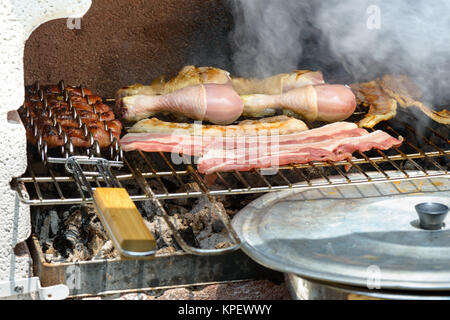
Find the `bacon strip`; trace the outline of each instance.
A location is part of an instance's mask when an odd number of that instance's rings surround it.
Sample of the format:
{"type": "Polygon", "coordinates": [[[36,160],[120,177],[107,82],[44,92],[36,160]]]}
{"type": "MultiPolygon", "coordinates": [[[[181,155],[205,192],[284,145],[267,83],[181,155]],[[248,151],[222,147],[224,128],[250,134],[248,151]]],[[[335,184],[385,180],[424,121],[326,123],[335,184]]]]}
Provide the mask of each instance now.
{"type": "Polygon", "coordinates": [[[384,132],[379,130],[371,133],[353,123],[347,122],[338,122],[302,132],[280,135],[267,135],[229,136],[225,135],[217,136],[217,130],[211,135],[196,136],[190,130],[181,130],[182,134],[172,134],[164,132],[134,133],[129,133],[122,138],[120,143],[124,151],[140,150],[148,152],[169,152],[197,156],[201,156],[198,160],[198,169],[200,173],[210,174],[215,172],[230,171],[234,170],[245,171],[255,168],[265,168],[295,163],[300,164],[315,161],[340,161],[346,159],[351,159],[353,152],[358,151],[364,152],[374,148],[385,150],[402,143],[402,138],[397,139],[384,132]]]}
{"type": "MultiPolygon", "coordinates": [[[[173,130],[173,133],[167,133],[166,127],[161,128],[161,132],[156,131],[147,133],[127,133],[120,141],[121,146],[124,151],[140,150],[148,152],[174,152],[201,156],[205,148],[222,146],[225,148],[233,148],[239,146],[246,146],[256,138],[262,141],[273,135],[279,143],[284,144],[301,141],[305,143],[319,141],[329,139],[339,133],[343,134],[347,131],[353,131],[355,135],[366,130],[358,128],[356,124],[348,122],[334,123],[319,128],[288,134],[276,134],[274,133],[293,132],[291,127],[282,127],[278,125],[274,127],[268,126],[266,130],[255,130],[253,121],[243,121],[247,124],[252,126],[246,130],[223,130],[219,137],[220,130],[208,130],[208,129],[196,131],[204,134],[195,137],[195,130],[191,130],[184,125],[177,130],[173,130]]],[[[157,130],[156,126],[153,130],[157,130]]]]}
{"type": "Polygon", "coordinates": [[[235,170],[242,171],[246,171],[256,168],[267,168],[280,166],[294,163],[299,164],[308,163],[312,161],[341,161],[347,159],[351,159],[353,152],[358,151],[364,152],[374,148],[385,150],[401,144],[403,139],[396,139],[383,131],[379,130],[369,133],[358,136],[346,137],[337,137],[319,142],[305,143],[267,145],[263,144],[246,151],[238,148],[233,150],[223,149],[209,149],[198,162],[198,169],[200,173],[209,174],[216,172],[231,171],[235,170]]]}

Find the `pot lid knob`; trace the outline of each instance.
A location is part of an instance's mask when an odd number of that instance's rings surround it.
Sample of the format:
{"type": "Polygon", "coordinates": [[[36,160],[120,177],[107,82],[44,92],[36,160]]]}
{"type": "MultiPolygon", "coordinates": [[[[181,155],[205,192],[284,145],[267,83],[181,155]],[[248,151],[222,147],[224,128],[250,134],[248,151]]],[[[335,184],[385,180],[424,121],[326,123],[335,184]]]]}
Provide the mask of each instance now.
{"type": "Polygon", "coordinates": [[[444,221],[446,217],[449,210],[449,207],[445,205],[440,203],[430,202],[424,202],[416,205],[415,208],[419,217],[420,225],[421,228],[427,230],[437,230],[441,229],[444,225],[444,221]]]}

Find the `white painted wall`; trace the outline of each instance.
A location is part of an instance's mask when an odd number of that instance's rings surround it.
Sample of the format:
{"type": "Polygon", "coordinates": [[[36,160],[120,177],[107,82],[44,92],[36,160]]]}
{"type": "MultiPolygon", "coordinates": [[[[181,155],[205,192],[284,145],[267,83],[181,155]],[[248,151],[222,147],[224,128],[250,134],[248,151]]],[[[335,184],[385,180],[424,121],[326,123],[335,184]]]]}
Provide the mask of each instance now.
{"type": "Polygon", "coordinates": [[[5,281],[22,278],[29,277],[30,264],[31,260],[27,255],[16,256],[13,250],[16,245],[29,237],[31,230],[29,208],[21,204],[9,185],[12,178],[22,175],[26,168],[26,143],[25,130],[21,124],[7,122],[7,113],[12,110],[16,110],[23,104],[24,96],[24,81],[23,58],[25,42],[33,31],[41,24],[47,21],[60,18],[80,16],[85,15],[91,4],[91,0],[0,0],[0,281],[5,281]]]}

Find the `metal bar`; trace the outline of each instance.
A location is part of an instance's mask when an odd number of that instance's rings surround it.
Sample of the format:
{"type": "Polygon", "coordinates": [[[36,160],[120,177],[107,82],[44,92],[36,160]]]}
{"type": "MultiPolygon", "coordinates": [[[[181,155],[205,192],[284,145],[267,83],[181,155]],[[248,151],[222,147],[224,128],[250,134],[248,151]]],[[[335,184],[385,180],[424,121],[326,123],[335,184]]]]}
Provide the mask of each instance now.
{"type": "MultiPolygon", "coordinates": [[[[238,249],[240,245],[240,241],[238,239],[238,243],[233,246],[227,248],[217,249],[203,249],[195,248],[187,244],[171,221],[170,217],[158,199],[157,200],[153,191],[150,187],[147,182],[140,173],[140,170],[137,168],[132,168],[124,157],[124,161],[135,176],[137,181],[140,186],[145,192],[148,197],[152,200],[158,209],[158,213],[164,220],[169,227],[175,239],[180,246],[185,252],[198,255],[217,255],[232,251],[234,251],[238,249]]],[[[230,235],[237,236],[232,227],[230,231],[230,235]]]]}
{"type": "MultiPolygon", "coordinates": [[[[397,147],[393,147],[401,156],[407,158],[406,162],[407,161],[413,164],[418,170],[422,171],[426,174],[427,174],[427,170],[422,167],[415,161],[407,156],[401,149],[397,147]]],[[[387,128],[394,132],[397,135],[399,135],[393,128],[388,125],[387,124],[387,128]]]]}
{"type": "Polygon", "coordinates": [[[362,152],[358,151],[359,154],[374,167],[377,171],[381,173],[388,179],[390,178],[376,163],[376,162],[369,158],[362,152]]]}
{"type": "MultiPolygon", "coordinates": [[[[303,164],[280,166],[277,174],[285,183],[272,182],[272,177],[263,176],[258,170],[253,170],[249,173],[257,176],[264,182],[264,186],[260,187],[253,185],[253,179],[247,182],[246,173],[235,171],[226,174],[234,177],[245,188],[237,187],[233,188],[234,184],[229,182],[228,177],[221,173],[215,173],[224,189],[212,190],[205,184],[206,178],[199,174],[192,165],[187,164],[187,170],[176,170],[169,159],[162,152],[160,155],[170,170],[166,171],[159,171],[154,168],[143,151],[138,151],[150,170],[138,173],[143,179],[150,178],[155,178],[162,187],[161,194],[154,194],[154,199],[172,199],[204,196],[202,195],[216,196],[270,192],[292,188],[304,187],[315,188],[331,185],[335,186],[368,182],[372,182],[415,179],[418,177],[410,177],[400,161],[406,161],[410,163],[420,172],[420,176],[447,176],[448,170],[437,162],[440,157],[450,156],[450,150],[444,150],[426,137],[420,136],[434,151],[425,152],[410,141],[405,140],[404,144],[413,148],[418,153],[405,153],[401,147],[392,149],[398,154],[390,155],[380,150],[375,150],[380,156],[368,156],[360,151],[361,158],[351,159],[335,162],[318,162],[303,164]],[[182,188],[181,192],[169,192],[161,177],[176,177],[182,188]],[[350,179],[346,172],[341,166],[352,166],[362,175],[361,179],[350,179]],[[326,181],[312,181],[304,174],[303,169],[311,169],[326,181]],[[202,191],[190,191],[184,177],[194,178],[202,191]],[[283,174],[282,170],[289,170],[299,175],[299,182],[291,181],[283,174]],[[403,178],[393,177],[391,171],[384,170],[381,164],[388,163],[396,170],[393,171],[403,174],[403,178]],[[324,171],[325,167],[334,169],[339,174],[337,179],[331,178],[324,171]],[[433,165],[439,171],[435,172],[426,166],[422,166],[418,159],[423,159],[433,165]],[[370,172],[365,170],[367,164],[374,168],[381,176],[374,177],[370,172]]],[[[37,177],[32,171],[31,177],[24,176],[16,179],[18,184],[25,187],[31,183],[36,190],[37,199],[24,199],[23,192],[19,195],[20,199],[33,205],[52,204],[84,203],[91,202],[92,198],[85,195],[74,178],[70,177],[56,177],[52,171],[48,177],[37,177]],[[81,198],[65,198],[62,189],[59,183],[76,183],[81,198]],[[55,185],[59,199],[44,199],[45,194],[42,192],[41,183],[51,183],[55,185]]],[[[100,183],[108,184],[115,180],[119,183],[127,180],[136,181],[135,173],[121,172],[114,174],[108,168],[98,168],[98,171],[80,171],[85,175],[83,183],[100,185],[100,183]]],[[[82,165],[96,165],[96,158],[80,157],[77,161],[82,165]]],[[[444,135],[432,128],[427,128],[438,138],[448,143],[450,141],[444,135]]],[[[50,158],[45,154],[49,163],[66,164],[66,158],[50,158]]],[[[131,197],[135,201],[142,201],[150,199],[145,192],[131,197]]],[[[122,167],[124,162],[113,159],[107,163],[113,167],[122,167]]],[[[404,127],[411,132],[417,134],[412,127],[404,122],[404,127]]],[[[399,135],[389,124],[385,123],[385,128],[399,135]]],[[[356,113],[366,113],[365,109],[358,107],[356,113]]],[[[44,151],[44,146],[40,146],[39,152],[44,151]]],[[[131,166],[128,171],[132,172],[133,166],[131,166]]]]}
{"type": "MultiPolygon", "coordinates": [[[[92,203],[92,198],[76,198],[60,200],[62,199],[45,199],[41,200],[33,199],[27,199],[18,191],[16,186],[16,190],[20,201],[25,204],[35,206],[62,205],[66,205],[85,204],[92,203]]],[[[433,177],[450,178],[449,174],[439,172],[437,173],[430,173],[427,175],[404,177],[389,177],[389,179],[377,177],[378,178],[371,177],[370,181],[366,179],[362,180],[353,180],[351,185],[356,185],[385,182],[386,180],[393,181],[406,181],[419,180],[433,177]]],[[[249,194],[273,192],[290,189],[288,186],[281,186],[270,189],[266,187],[262,188],[254,188],[250,190],[246,189],[218,190],[210,191],[211,196],[220,196],[244,194],[249,194]]],[[[292,184],[291,188],[304,188],[306,187],[310,189],[323,188],[349,185],[347,181],[343,182],[325,183],[305,183],[292,184]]],[[[154,197],[159,200],[177,199],[189,196],[192,197],[198,197],[203,195],[202,191],[188,194],[184,193],[175,193],[167,195],[159,194],[154,197]]],[[[148,201],[148,195],[138,195],[129,197],[134,201],[148,201]]]]}
{"type": "Polygon", "coordinates": [[[425,142],[434,147],[437,151],[443,155],[444,153],[444,151],[438,147],[428,139],[424,136],[421,134],[417,132],[409,125],[405,123],[405,127],[411,132],[415,134],[416,136],[420,136],[425,142]]]}
{"type": "MultiPolygon", "coordinates": [[[[35,181],[39,183],[52,182],[56,181],[59,182],[74,182],[73,177],[69,176],[42,177],[35,177],[34,179],[31,177],[24,176],[16,178],[20,181],[26,183],[31,183],[35,181]]],[[[397,161],[415,159],[431,158],[444,156],[438,152],[421,152],[423,153],[407,154],[404,156],[400,155],[386,156],[393,161],[397,161]]],[[[389,161],[382,157],[363,158],[365,159],[357,159],[335,162],[334,165],[351,165],[356,167],[357,165],[384,162],[389,161]]],[[[152,172],[150,173],[142,173],[143,177],[149,178],[156,177],[173,176],[173,172],[152,172]]],[[[280,166],[279,170],[296,170],[300,168],[310,168],[310,165],[303,165],[297,164],[295,165],[280,166]]],[[[133,178],[131,174],[120,174],[115,177],[119,180],[132,180],[133,178]]],[[[95,181],[94,176],[100,176],[97,172],[84,173],[91,175],[85,178],[89,181],[95,181]]],[[[315,162],[315,167],[325,167],[330,166],[325,162],[315,162]]],[[[174,171],[178,175],[188,175],[187,171],[174,171]]],[[[450,150],[445,152],[445,156],[450,154],[450,150]]],[[[64,163],[67,159],[62,159],[63,161],[57,163],[64,163]]],[[[102,181],[101,177],[99,180],[102,181]]]]}
{"type": "Polygon", "coordinates": [[[328,161],[331,167],[332,167],[342,176],[346,179],[348,183],[351,183],[351,179],[337,166],[335,165],[330,161],[328,161]]]}
{"type": "Polygon", "coordinates": [[[286,182],[289,187],[291,187],[292,186],[292,182],[291,182],[283,175],[281,170],[278,170],[277,174],[286,182]]]}
{"type": "Polygon", "coordinates": [[[429,128],[431,132],[433,132],[434,135],[440,138],[446,142],[448,144],[450,144],[450,140],[447,136],[447,138],[445,138],[439,133],[433,129],[431,128],[429,128]]]}
{"type": "Polygon", "coordinates": [[[242,176],[239,171],[234,170],[233,173],[234,176],[249,190],[251,189],[251,187],[248,183],[242,176]]]}
{"type": "Polygon", "coordinates": [[[90,184],[87,180],[80,165],[74,157],[69,157],[67,160],[66,167],[67,171],[72,173],[74,178],[75,178],[76,184],[82,191],[86,192],[91,196],[89,197],[93,197],[92,188],[90,184]]]}
{"type": "Polygon", "coordinates": [[[54,173],[53,172],[50,167],[48,169],[51,176],[54,184],[58,193],[58,194],[60,198],[60,199],[64,199],[64,196],[58,182],[55,179],[54,173]]]}
{"type": "MultiPolygon", "coordinates": [[[[408,176],[408,174],[393,161],[387,156],[386,155],[382,150],[378,149],[376,149],[377,154],[378,153],[385,159],[394,167],[398,170],[402,172],[407,178],[408,176]]],[[[371,130],[373,132],[375,131],[372,127],[371,130]]]]}
{"type": "Polygon", "coordinates": [[[172,165],[165,156],[163,152],[159,152],[159,154],[163,159],[170,169],[175,177],[179,182],[183,188],[186,192],[188,194],[189,194],[189,190],[187,188],[185,184],[180,177],[176,172],[173,166],[172,165]]]}
{"type": "Polygon", "coordinates": [[[219,172],[215,172],[215,174],[227,188],[229,190],[231,190],[232,189],[230,185],[228,183],[222,176],[219,172]]]}
{"type": "Polygon", "coordinates": [[[272,187],[272,186],[267,180],[259,171],[260,170],[252,169],[252,171],[253,173],[261,178],[270,190],[272,187]]]}
{"type": "Polygon", "coordinates": [[[312,186],[312,183],[311,182],[297,166],[292,167],[294,168],[295,172],[301,176],[308,184],[310,186],[312,186]]]}
{"type": "MultiPolygon", "coordinates": [[[[424,158],[425,158],[435,166],[441,170],[445,172],[447,172],[447,170],[442,167],[435,161],[430,156],[429,158],[428,153],[423,152],[420,148],[410,142],[411,141],[405,140],[406,143],[421,154],[423,159],[424,158]]],[[[409,126],[410,131],[411,131],[415,134],[417,133],[410,127],[409,126]]],[[[391,127],[389,127],[390,129],[391,130],[397,134],[399,134],[391,127]]],[[[450,152],[450,151],[447,151],[442,154],[447,154],[447,152],[450,152]]],[[[438,154],[442,155],[441,153],[438,154]]]]}
{"type": "Polygon", "coordinates": [[[164,190],[166,194],[169,194],[169,192],[159,176],[158,176],[156,171],[148,159],[145,155],[140,149],[139,152],[140,156],[144,159],[144,161],[148,167],[149,167],[152,172],[153,175],[157,180],[160,184],[164,190]]]}
{"type": "Polygon", "coordinates": [[[320,168],[322,167],[318,167],[312,162],[309,163],[311,167],[312,168],[317,172],[330,184],[332,184],[332,181],[324,174],[322,169],[320,168]]]}
{"type": "Polygon", "coordinates": [[[41,200],[43,199],[42,194],[40,190],[39,185],[36,181],[35,175],[32,169],[30,167],[30,173],[33,183],[35,187],[36,192],[39,199],[41,200]]]}
{"type": "Polygon", "coordinates": [[[351,166],[356,168],[361,174],[365,176],[368,181],[371,181],[371,177],[368,175],[367,174],[364,170],[361,169],[359,165],[355,163],[351,160],[350,159],[348,160],[351,166]]]}

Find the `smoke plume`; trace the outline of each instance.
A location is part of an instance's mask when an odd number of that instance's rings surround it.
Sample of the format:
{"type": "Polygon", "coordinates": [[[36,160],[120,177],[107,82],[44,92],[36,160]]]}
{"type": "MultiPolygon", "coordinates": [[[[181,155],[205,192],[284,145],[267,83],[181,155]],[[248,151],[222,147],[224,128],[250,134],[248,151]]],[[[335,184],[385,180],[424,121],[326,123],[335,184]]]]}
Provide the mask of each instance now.
{"type": "Polygon", "coordinates": [[[437,104],[449,102],[450,92],[450,27],[450,1],[444,0],[427,1],[423,0],[412,1],[402,0],[333,0],[311,1],[289,0],[233,0],[234,28],[232,33],[233,55],[233,71],[241,76],[263,77],[282,72],[288,72],[298,68],[316,68],[322,70],[328,82],[348,83],[352,81],[367,81],[386,73],[404,73],[414,78],[424,90],[425,98],[437,104]]]}

